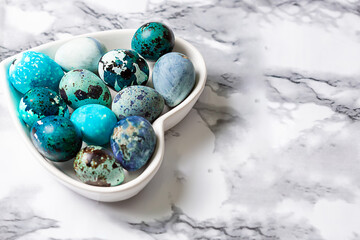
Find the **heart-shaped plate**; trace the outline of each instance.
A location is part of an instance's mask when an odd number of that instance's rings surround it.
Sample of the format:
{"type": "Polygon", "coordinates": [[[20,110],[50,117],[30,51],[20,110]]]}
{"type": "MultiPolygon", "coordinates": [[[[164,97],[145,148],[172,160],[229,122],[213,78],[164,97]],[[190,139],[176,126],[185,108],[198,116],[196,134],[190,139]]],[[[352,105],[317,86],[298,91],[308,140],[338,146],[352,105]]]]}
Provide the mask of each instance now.
{"type": "MultiPolygon", "coordinates": [[[[0,77],[2,88],[4,91],[10,114],[22,138],[30,151],[44,168],[48,170],[53,177],[67,187],[80,194],[88,198],[99,201],[110,202],[125,200],[135,195],[147,185],[157,172],[163,160],[165,144],[164,139],[164,132],[172,127],[182,120],[188,113],[198,99],[204,88],[206,81],[206,67],[203,57],[197,49],[185,40],[176,37],[174,51],[187,55],[194,65],[196,73],[196,82],[192,91],[186,99],[174,108],[165,110],[159,118],[152,123],[157,139],[157,143],[155,151],[148,164],[140,170],[126,174],[126,179],[124,183],[118,186],[112,187],[101,187],[88,185],[78,180],[75,175],[72,165],[74,161],[70,161],[63,163],[55,163],[48,160],[39,153],[31,142],[29,135],[29,130],[19,118],[18,107],[22,94],[15,90],[8,80],[8,70],[16,55],[8,58],[0,63],[0,77]]],[[[91,37],[95,38],[104,44],[108,50],[120,48],[127,49],[131,49],[131,40],[136,29],[124,29],[122,30],[112,30],[81,35],[69,39],[54,41],[28,50],[45,53],[53,59],[58,48],[63,44],[68,41],[78,37],[91,37]]],[[[154,63],[149,62],[150,67],[153,67],[154,63]]],[[[112,95],[116,94],[112,91],[112,95]]]]}

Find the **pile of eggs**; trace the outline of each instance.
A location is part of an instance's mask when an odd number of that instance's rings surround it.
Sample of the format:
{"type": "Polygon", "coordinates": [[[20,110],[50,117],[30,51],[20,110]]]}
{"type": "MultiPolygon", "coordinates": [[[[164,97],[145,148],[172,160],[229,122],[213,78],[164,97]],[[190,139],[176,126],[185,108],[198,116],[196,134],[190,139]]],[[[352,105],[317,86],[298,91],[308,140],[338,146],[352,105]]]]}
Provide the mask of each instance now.
{"type": "Polygon", "coordinates": [[[131,49],[115,49],[108,51],[104,45],[96,39],[88,37],[81,37],[67,42],[57,50],[54,60],[40,52],[28,51],[21,54],[14,60],[9,69],[9,80],[15,89],[23,94],[19,104],[19,116],[30,129],[30,137],[37,150],[46,158],[55,162],[63,162],[74,159],[73,165],[76,176],[84,183],[97,186],[116,186],[124,182],[126,171],[135,171],[145,167],[154,152],[157,139],[151,123],[157,119],[163,111],[165,104],[174,108],[188,96],[195,84],[195,72],[193,64],[184,54],[172,52],[175,42],[174,34],[170,28],[160,22],[151,22],[143,25],[135,32],[131,42],[131,49]],[[156,61],[152,73],[153,88],[146,85],[149,79],[150,70],[147,61],[156,61]]]}

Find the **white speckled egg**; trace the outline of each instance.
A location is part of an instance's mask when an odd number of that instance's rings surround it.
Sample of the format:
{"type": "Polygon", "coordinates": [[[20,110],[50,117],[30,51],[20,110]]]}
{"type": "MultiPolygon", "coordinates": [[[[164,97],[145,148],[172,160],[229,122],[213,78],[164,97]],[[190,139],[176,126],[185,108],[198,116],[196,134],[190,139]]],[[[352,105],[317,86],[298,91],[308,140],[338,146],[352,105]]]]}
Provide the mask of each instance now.
{"type": "Polygon", "coordinates": [[[56,53],[55,57],[55,61],[66,71],[78,69],[86,69],[95,73],[97,73],[99,59],[107,52],[105,46],[95,39],[90,37],[80,37],[82,38],[77,38],[66,43],[59,48],[56,53]]]}

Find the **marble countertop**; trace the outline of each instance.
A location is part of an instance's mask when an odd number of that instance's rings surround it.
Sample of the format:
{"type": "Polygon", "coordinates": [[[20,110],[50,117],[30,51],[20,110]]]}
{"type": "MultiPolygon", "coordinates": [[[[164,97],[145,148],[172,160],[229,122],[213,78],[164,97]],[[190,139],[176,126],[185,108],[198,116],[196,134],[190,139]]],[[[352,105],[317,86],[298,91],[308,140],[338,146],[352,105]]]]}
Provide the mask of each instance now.
{"type": "Polygon", "coordinates": [[[0,88],[0,239],[38,240],[197,239],[214,239],[355,240],[360,238],[360,1],[310,0],[257,0],[165,1],[161,0],[121,1],[112,0],[94,1],[0,0],[0,60],[26,49],[51,41],[85,33],[111,29],[136,28],[148,21],[163,21],[171,27],[176,35],[189,41],[201,51],[206,61],[208,72],[207,85],[197,104],[181,123],[167,132],[164,162],[156,176],[145,189],[132,199],[116,203],[102,203],[86,199],[69,190],[54,180],[35,160],[23,143],[9,117],[2,90],[0,88]]]}

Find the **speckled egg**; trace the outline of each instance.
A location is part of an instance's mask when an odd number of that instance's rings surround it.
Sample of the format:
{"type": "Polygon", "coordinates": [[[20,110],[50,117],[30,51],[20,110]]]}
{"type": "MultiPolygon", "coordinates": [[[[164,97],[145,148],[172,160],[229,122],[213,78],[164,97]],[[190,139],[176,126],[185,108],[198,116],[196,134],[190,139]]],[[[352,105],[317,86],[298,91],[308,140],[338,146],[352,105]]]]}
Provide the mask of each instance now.
{"type": "Polygon", "coordinates": [[[156,61],[153,71],[152,77],[155,90],[159,92],[164,98],[165,102],[168,106],[173,107],[177,105],[185,99],[189,94],[193,88],[195,83],[195,70],[193,65],[191,61],[183,54],[174,52],[163,55],[157,62],[156,61]]]}
{"type": "Polygon", "coordinates": [[[69,106],[75,109],[81,106],[88,104],[100,104],[109,107],[111,106],[111,95],[109,90],[103,81],[95,74],[85,69],[80,69],[76,70],[72,70],[65,74],[65,75],[60,82],[59,87],[59,91],[61,96],[69,106]]]}
{"type": "Polygon", "coordinates": [[[78,69],[86,69],[95,73],[97,73],[98,67],[98,63],[100,59],[107,51],[104,45],[97,40],[93,38],[89,37],[81,37],[69,41],[62,45],[57,51],[55,55],[55,61],[66,71],[78,69]]]}
{"type": "Polygon", "coordinates": [[[67,106],[63,99],[55,92],[49,89],[43,88],[35,88],[28,91],[21,99],[19,105],[19,114],[22,120],[30,127],[37,121],[47,116],[57,115],[60,116],[69,117],[69,111],[67,106]]]}
{"type": "Polygon", "coordinates": [[[88,104],[78,108],[73,112],[71,116],[71,120],[77,128],[79,130],[82,132],[83,139],[87,144],[92,145],[105,145],[110,141],[110,137],[113,129],[117,121],[116,115],[108,108],[102,105],[96,104],[88,104]]]}
{"type": "Polygon", "coordinates": [[[53,60],[48,56],[42,53],[32,51],[28,51],[21,54],[13,61],[9,68],[9,81],[11,82],[15,89],[24,94],[31,89],[37,87],[43,87],[51,89],[57,92],[58,90],[59,83],[64,74],[62,68],[53,60]]]}
{"type": "Polygon", "coordinates": [[[138,52],[142,56],[148,60],[155,61],[160,57],[165,54],[172,51],[175,43],[175,38],[173,33],[171,29],[162,23],[156,22],[151,22],[143,25],[136,31],[132,39],[131,45],[132,49],[138,52]]]}
{"type": "Polygon", "coordinates": [[[130,86],[120,91],[114,98],[112,105],[112,111],[117,115],[118,119],[121,119],[128,116],[140,116],[145,118],[152,123],[161,113],[164,107],[164,100],[161,95],[152,88],[145,86],[130,86]]]}
{"type": "Polygon", "coordinates": [[[134,51],[130,50],[119,49],[115,49],[106,53],[99,61],[99,66],[98,70],[100,78],[109,86],[115,90],[115,91],[119,91],[124,88],[128,86],[135,85],[144,85],[147,83],[149,76],[149,68],[146,62],[139,54],[134,51]]]}
{"type": "Polygon", "coordinates": [[[83,182],[90,185],[101,186],[105,187],[116,186],[120,184],[124,181],[124,171],[120,164],[116,161],[111,151],[99,146],[92,146],[92,145],[84,148],[78,152],[74,161],[74,169],[77,177],[83,182]]]}
{"type": "Polygon", "coordinates": [[[151,124],[144,118],[137,116],[131,116],[122,119],[118,122],[114,128],[110,141],[112,150],[116,158],[120,163],[123,167],[129,171],[134,171],[139,169],[145,165],[151,157],[155,149],[156,143],[156,136],[151,124]]]}
{"type": "Polygon", "coordinates": [[[48,116],[34,123],[31,130],[31,139],[33,143],[36,148],[42,155],[50,160],[57,162],[63,162],[71,159],[76,156],[77,152],[81,149],[82,141],[81,137],[81,133],[77,131],[73,123],[67,118],[59,116],[48,116]]]}

